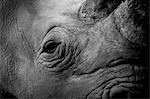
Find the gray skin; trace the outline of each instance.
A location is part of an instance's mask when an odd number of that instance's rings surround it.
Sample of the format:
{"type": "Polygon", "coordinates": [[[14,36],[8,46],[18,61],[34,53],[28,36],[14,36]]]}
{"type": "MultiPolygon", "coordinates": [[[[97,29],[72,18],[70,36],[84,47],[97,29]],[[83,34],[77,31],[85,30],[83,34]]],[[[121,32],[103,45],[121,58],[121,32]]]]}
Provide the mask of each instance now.
{"type": "Polygon", "coordinates": [[[96,98],[101,99],[106,98],[129,98],[148,97],[148,66],[147,62],[148,30],[148,0],[74,0],[0,0],[0,98],[16,98],[21,99],[23,98],[28,99],[66,98],[75,98],[73,99],[84,98],[91,99],[96,98]]]}

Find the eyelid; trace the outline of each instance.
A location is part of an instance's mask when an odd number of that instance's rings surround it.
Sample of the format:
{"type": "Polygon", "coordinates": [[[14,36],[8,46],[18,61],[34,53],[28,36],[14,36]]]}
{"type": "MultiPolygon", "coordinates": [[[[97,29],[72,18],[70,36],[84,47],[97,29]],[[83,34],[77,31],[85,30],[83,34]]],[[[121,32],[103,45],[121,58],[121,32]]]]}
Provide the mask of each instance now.
{"type": "Polygon", "coordinates": [[[41,44],[42,46],[46,43],[50,41],[52,41],[56,40],[50,33],[50,31],[54,29],[54,28],[58,26],[53,26],[49,28],[45,34],[42,39],[42,43],[41,44]],[[51,39],[52,38],[54,39],[51,39]]]}
{"type": "Polygon", "coordinates": [[[66,40],[68,37],[69,32],[68,34],[69,30],[68,32],[64,27],[59,27],[55,25],[55,26],[52,27],[48,30],[46,35],[45,35],[41,44],[41,48],[43,48],[43,47],[47,42],[54,41],[58,43],[58,42],[62,42],[66,41],[66,40]]]}
{"type": "MultiPolygon", "coordinates": [[[[46,32],[42,38],[42,42],[44,41],[45,43],[44,39],[45,39],[48,34],[49,36],[49,34],[53,29],[57,27],[61,27],[61,24],[56,24],[58,23],[54,24],[55,23],[51,24],[50,23],[49,27],[46,31],[46,32]]],[[[43,44],[44,43],[42,43],[42,44],[43,44]]]]}
{"type": "Polygon", "coordinates": [[[53,28],[57,27],[58,26],[54,25],[50,27],[49,27],[44,36],[42,38],[42,42],[44,39],[53,28]]]}

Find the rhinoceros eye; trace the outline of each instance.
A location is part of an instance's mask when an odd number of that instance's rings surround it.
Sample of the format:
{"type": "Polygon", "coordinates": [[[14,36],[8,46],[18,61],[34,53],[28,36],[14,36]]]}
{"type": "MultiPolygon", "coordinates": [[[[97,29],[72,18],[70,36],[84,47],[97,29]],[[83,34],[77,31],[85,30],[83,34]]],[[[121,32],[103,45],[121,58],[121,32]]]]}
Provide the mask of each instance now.
{"type": "Polygon", "coordinates": [[[44,48],[43,47],[44,52],[51,53],[55,51],[58,46],[61,42],[51,41],[49,41],[45,43],[44,48]]]}

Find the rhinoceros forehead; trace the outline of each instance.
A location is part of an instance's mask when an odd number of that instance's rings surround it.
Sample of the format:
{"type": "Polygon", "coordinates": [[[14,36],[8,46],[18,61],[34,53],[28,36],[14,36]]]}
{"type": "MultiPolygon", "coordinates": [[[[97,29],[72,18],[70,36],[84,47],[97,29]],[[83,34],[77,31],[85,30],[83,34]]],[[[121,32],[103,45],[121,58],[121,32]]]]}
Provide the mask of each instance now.
{"type": "Polygon", "coordinates": [[[35,13],[39,15],[40,16],[55,16],[59,14],[61,14],[65,12],[73,13],[74,12],[78,11],[78,10],[81,5],[85,0],[60,0],[62,1],[58,0],[43,0],[45,1],[41,0],[33,0],[31,1],[26,1],[26,4],[30,12],[34,13],[35,15],[35,13]]]}

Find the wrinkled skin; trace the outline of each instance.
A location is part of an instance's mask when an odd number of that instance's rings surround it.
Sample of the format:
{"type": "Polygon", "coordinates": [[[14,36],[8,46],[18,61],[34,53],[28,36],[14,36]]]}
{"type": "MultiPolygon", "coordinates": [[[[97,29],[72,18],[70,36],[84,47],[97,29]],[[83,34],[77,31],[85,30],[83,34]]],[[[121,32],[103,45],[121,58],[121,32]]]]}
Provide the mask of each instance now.
{"type": "Polygon", "coordinates": [[[1,0],[0,3],[0,54],[0,98],[31,98],[35,99],[58,98],[85,98],[89,99],[97,98],[101,99],[102,98],[137,98],[139,97],[144,98],[148,97],[148,57],[147,59],[148,47],[148,0],[81,0],[1,0]]]}

